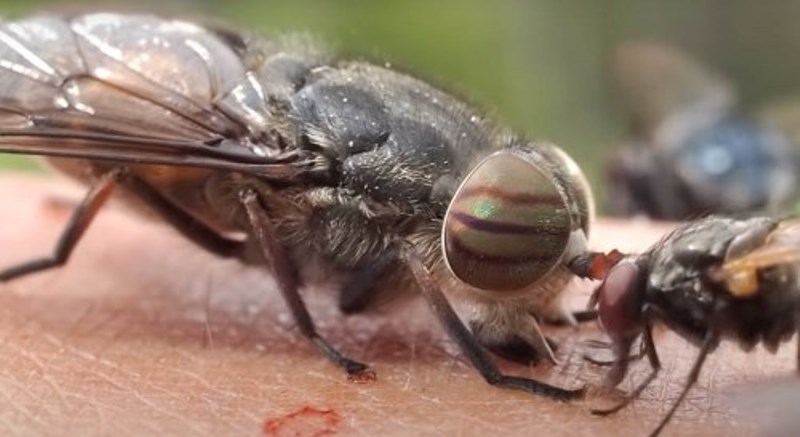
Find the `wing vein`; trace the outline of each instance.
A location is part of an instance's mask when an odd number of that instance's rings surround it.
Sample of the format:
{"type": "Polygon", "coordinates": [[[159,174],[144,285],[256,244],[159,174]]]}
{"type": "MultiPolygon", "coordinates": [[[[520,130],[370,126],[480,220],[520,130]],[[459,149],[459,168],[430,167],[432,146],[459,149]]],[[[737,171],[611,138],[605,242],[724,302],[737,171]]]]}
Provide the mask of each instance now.
{"type": "Polygon", "coordinates": [[[159,91],[164,97],[160,97],[141,92],[135,92],[131,89],[133,84],[126,84],[127,88],[118,85],[102,76],[102,66],[88,66],[89,61],[80,44],[78,45],[90,76],[94,79],[154,105],[160,107],[193,123],[206,131],[223,133],[226,129],[206,123],[203,119],[218,120],[211,111],[185,96],[154,81],[125,64],[122,59],[122,51],[104,42],[87,32],[79,26],[71,25],[70,29],[76,38],[81,38],[94,48],[110,62],[122,69],[128,74],[150,87],[159,91]],[[99,69],[101,74],[97,74],[99,69]]]}
{"type": "Polygon", "coordinates": [[[5,31],[0,31],[0,42],[4,43],[18,54],[29,63],[43,73],[52,77],[57,77],[57,70],[39,56],[34,53],[17,39],[10,35],[5,31]]]}

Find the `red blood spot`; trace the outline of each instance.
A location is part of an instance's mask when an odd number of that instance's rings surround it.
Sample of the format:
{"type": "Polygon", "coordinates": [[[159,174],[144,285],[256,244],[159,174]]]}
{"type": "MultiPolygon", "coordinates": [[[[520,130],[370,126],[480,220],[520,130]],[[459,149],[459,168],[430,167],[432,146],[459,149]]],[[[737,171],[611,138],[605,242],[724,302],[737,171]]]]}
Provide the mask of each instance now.
{"type": "Polygon", "coordinates": [[[348,375],[347,378],[349,382],[359,384],[365,384],[373,382],[377,380],[377,376],[375,372],[371,370],[367,370],[365,371],[348,375]]]}
{"type": "Polygon", "coordinates": [[[341,421],[341,417],[332,409],[321,409],[310,406],[306,406],[301,409],[283,416],[266,420],[263,429],[265,435],[272,437],[322,437],[332,435],[337,431],[341,421]]]}

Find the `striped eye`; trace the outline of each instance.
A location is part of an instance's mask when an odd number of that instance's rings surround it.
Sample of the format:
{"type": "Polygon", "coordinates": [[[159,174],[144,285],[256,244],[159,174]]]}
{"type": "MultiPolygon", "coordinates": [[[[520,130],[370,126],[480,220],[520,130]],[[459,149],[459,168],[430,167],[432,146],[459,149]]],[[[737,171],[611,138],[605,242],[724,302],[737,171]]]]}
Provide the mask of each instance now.
{"type": "Polygon", "coordinates": [[[566,202],[553,178],[529,157],[510,151],[501,151],[487,157],[465,178],[452,200],[444,220],[443,241],[444,258],[452,273],[462,281],[476,288],[498,291],[516,290],[531,285],[544,276],[559,262],[569,239],[572,225],[566,202]]]}

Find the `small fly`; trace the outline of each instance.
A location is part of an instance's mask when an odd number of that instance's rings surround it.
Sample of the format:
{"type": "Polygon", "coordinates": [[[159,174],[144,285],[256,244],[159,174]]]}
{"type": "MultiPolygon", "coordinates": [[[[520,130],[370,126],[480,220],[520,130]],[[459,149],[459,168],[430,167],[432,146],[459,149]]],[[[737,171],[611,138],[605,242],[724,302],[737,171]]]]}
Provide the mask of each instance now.
{"type": "Polygon", "coordinates": [[[604,385],[611,387],[618,385],[625,376],[631,359],[630,350],[634,342],[641,336],[643,350],[653,371],[617,406],[604,410],[595,410],[595,414],[606,415],[619,411],[640,395],[658,374],[661,366],[651,331],[655,322],[660,322],[698,347],[699,352],[680,395],[651,435],[659,434],[697,380],[706,358],[725,339],[736,340],[747,352],[760,343],[774,353],[782,343],[790,340],[800,328],[800,220],[793,218],[780,220],[764,217],[742,220],[713,216],[683,224],[643,254],[623,258],[611,268],[592,298],[602,326],[610,337],[615,358],[604,385]]]}

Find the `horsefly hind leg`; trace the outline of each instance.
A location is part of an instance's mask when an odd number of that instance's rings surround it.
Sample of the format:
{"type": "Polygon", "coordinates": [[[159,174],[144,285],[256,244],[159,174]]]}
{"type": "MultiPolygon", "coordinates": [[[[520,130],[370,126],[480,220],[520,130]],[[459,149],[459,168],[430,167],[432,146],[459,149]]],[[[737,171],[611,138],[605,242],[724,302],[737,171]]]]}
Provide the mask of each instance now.
{"type": "Polygon", "coordinates": [[[296,270],[282,248],[275,235],[267,212],[261,204],[257,192],[247,189],[240,192],[240,201],[246,212],[255,237],[263,253],[264,257],[271,267],[280,291],[290,310],[302,334],[307,338],[328,358],[342,368],[349,374],[358,374],[368,371],[368,366],[349,358],[340,352],[326,340],[317,333],[314,323],[303,300],[299,293],[299,285],[296,275],[296,270]]]}
{"type": "Polygon", "coordinates": [[[123,168],[115,168],[99,178],[73,212],[66,226],[60,236],[52,255],[32,260],[0,270],[0,282],[8,281],[26,275],[62,266],[67,262],[74,249],[94,219],[101,208],[106,202],[120,181],[125,178],[127,171],[123,168]]]}

